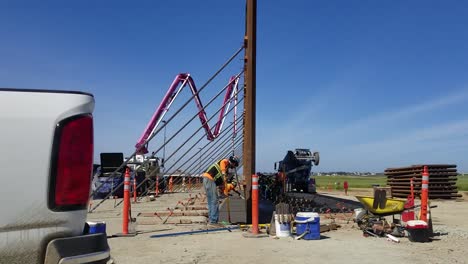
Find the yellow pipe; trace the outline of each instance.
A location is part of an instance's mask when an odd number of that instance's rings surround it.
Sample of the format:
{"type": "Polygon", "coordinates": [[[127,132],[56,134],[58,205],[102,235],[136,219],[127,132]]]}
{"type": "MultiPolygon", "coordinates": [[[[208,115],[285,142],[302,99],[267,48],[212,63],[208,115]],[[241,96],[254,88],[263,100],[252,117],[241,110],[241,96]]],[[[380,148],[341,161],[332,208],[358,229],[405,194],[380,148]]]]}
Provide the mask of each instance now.
{"type": "MultiPolygon", "coordinates": [[[[240,228],[250,227],[253,225],[249,224],[243,224],[245,225],[240,225],[239,224],[240,228]]],[[[258,224],[259,227],[268,227],[271,225],[269,224],[258,224]]]]}

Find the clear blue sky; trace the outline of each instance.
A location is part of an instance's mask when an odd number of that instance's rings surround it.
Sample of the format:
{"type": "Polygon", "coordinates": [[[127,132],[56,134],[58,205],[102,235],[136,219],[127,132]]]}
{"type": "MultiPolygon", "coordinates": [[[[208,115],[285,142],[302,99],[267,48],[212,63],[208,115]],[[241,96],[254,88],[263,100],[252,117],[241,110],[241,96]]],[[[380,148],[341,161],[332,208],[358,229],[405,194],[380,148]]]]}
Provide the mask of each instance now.
{"type": "MultiPolygon", "coordinates": [[[[317,171],[340,170],[381,171],[388,167],[425,163],[455,163],[461,172],[468,170],[468,3],[463,1],[274,1],[258,0],[257,100],[257,171],[272,171],[272,164],[283,157],[287,149],[307,147],[320,152],[322,159],[317,171]]],[[[9,87],[83,90],[94,94],[96,99],[95,121],[96,147],[95,152],[118,151],[130,152],[173,78],[178,72],[191,72],[198,80],[206,80],[243,41],[245,1],[188,1],[140,1],[136,2],[100,1],[65,1],[45,2],[1,1],[0,6],[0,87],[9,87]]]]}

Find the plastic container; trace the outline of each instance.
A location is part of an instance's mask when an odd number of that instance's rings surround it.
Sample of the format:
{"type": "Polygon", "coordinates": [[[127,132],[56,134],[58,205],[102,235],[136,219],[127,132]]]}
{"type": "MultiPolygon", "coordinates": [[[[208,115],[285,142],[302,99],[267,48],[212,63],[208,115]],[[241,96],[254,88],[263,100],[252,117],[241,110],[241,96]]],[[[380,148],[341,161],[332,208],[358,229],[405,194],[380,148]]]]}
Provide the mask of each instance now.
{"type": "Polygon", "coordinates": [[[296,225],[296,234],[300,237],[305,240],[316,240],[320,239],[320,218],[318,213],[308,212],[298,212],[296,215],[295,221],[296,225]]]}
{"type": "Polygon", "coordinates": [[[430,240],[430,235],[429,228],[428,224],[424,221],[420,220],[411,220],[406,223],[406,229],[408,233],[408,239],[412,242],[429,242],[430,240]]]}
{"type": "MultiPolygon", "coordinates": [[[[290,237],[291,235],[291,227],[290,222],[282,223],[280,223],[278,214],[275,214],[275,228],[276,236],[279,237],[290,237]]],[[[283,218],[286,219],[286,217],[283,218]]]]}
{"type": "Polygon", "coordinates": [[[89,234],[106,233],[106,223],[104,221],[100,221],[98,222],[87,222],[89,226],[89,234]]]}
{"type": "Polygon", "coordinates": [[[128,229],[129,233],[136,233],[137,225],[137,223],[135,219],[134,219],[128,222],[128,229]]]}
{"type": "Polygon", "coordinates": [[[362,208],[356,208],[355,210],[354,208],[355,216],[355,220],[359,220],[366,214],[366,210],[362,208]]]}

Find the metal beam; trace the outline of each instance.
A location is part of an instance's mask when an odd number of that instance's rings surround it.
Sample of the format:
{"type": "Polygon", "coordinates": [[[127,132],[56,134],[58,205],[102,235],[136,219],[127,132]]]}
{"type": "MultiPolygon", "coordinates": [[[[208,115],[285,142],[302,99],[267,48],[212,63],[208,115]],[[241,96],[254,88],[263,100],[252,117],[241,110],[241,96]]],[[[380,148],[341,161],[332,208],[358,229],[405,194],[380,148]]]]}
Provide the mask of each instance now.
{"type": "Polygon", "coordinates": [[[256,125],[256,45],[256,16],[257,0],[246,0],[246,32],[244,40],[245,50],[245,54],[244,65],[245,69],[244,74],[244,79],[245,83],[244,90],[244,135],[243,158],[243,170],[244,178],[246,181],[246,206],[247,222],[251,223],[251,177],[255,172],[255,139],[256,133],[255,129],[256,125]]]}

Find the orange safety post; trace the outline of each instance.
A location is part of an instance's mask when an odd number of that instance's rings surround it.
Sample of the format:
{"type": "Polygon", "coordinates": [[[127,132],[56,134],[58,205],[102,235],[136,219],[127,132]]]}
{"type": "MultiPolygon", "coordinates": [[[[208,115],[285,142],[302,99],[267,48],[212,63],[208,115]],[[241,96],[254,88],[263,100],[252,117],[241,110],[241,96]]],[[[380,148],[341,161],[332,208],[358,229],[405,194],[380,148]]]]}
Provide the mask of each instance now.
{"type": "Polygon", "coordinates": [[[258,206],[258,177],[255,173],[252,176],[252,234],[256,235],[257,234],[259,233],[258,220],[258,215],[259,211],[258,206]]]}
{"type": "Polygon", "coordinates": [[[422,175],[421,196],[421,209],[420,220],[427,222],[428,204],[428,191],[429,179],[428,166],[424,166],[424,167],[422,175]]]}
{"type": "Polygon", "coordinates": [[[155,190],[155,196],[158,196],[159,192],[159,176],[156,177],[156,182],[155,187],[156,185],[155,190]]]}
{"type": "Polygon", "coordinates": [[[283,172],[279,172],[279,176],[282,184],[283,186],[282,185],[283,189],[283,193],[286,193],[287,192],[286,187],[286,178],[284,173],[283,172]]]}
{"type": "Polygon", "coordinates": [[[410,181],[410,194],[409,194],[405,203],[404,207],[406,210],[402,212],[401,216],[401,220],[404,222],[407,222],[411,220],[415,220],[414,213],[414,186],[413,182],[414,178],[411,178],[410,181]]]}
{"type": "Polygon", "coordinates": [[[405,222],[407,222],[411,220],[415,220],[414,207],[414,178],[411,178],[410,181],[410,195],[409,195],[405,204],[404,207],[406,209],[401,215],[401,220],[405,222]]]}
{"type": "Polygon", "coordinates": [[[129,217],[130,201],[130,172],[129,168],[126,168],[124,179],[124,189],[123,214],[122,212],[123,218],[122,232],[124,235],[128,234],[129,217]]]}
{"type": "Polygon", "coordinates": [[[136,203],[137,201],[137,188],[136,179],[136,175],[133,180],[133,202],[136,203]]]}
{"type": "Polygon", "coordinates": [[[173,190],[173,176],[171,176],[169,180],[169,190],[172,194],[173,190]]]}

